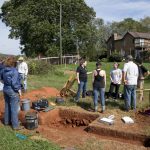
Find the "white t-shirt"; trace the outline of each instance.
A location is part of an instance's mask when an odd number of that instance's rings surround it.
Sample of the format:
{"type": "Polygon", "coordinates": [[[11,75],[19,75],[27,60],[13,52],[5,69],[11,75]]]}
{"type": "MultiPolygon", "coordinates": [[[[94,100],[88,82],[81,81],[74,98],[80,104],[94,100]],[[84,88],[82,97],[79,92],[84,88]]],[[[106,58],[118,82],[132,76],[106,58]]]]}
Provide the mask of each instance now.
{"type": "Polygon", "coordinates": [[[19,73],[27,75],[28,73],[28,66],[26,62],[20,62],[22,63],[18,63],[17,68],[19,73]]]}
{"type": "Polygon", "coordinates": [[[125,80],[127,80],[127,85],[137,85],[137,81],[139,73],[138,70],[138,66],[134,63],[132,61],[128,61],[130,62],[124,64],[124,66],[123,70],[126,74],[125,80]]]}
{"type": "Polygon", "coordinates": [[[121,69],[117,68],[119,69],[113,69],[110,73],[110,77],[111,75],[112,81],[116,84],[121,84],[122,77],[122,73],[121,69]]]}

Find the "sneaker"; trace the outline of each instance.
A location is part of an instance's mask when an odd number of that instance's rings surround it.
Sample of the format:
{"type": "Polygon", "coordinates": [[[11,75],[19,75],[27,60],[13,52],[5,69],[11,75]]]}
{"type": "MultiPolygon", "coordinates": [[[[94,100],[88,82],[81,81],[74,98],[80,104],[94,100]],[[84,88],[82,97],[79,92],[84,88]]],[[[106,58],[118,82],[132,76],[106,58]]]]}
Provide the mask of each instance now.
{"type": "Polygon", "coordinates": [[[94,111],[97,112],[98,110],[98,106],[95,106],[94,111]]]}
{"type": "Polygon", "coordinates": [[[23,126],[19,126],[12,129],[16,131],[21,130],[25,128],[23,126]]]}

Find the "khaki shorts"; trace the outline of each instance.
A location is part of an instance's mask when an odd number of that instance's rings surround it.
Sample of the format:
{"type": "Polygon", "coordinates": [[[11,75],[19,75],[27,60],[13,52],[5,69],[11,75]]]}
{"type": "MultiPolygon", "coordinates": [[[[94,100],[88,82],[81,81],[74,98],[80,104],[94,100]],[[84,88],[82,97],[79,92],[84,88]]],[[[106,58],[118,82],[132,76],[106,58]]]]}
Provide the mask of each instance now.
{"type": "Polygon", "coordinates": [[[140,91],[139,94],[139,100],[142,101],[143,100],[143,96],[144,84],[144,80],[138,80],[138,85],[137,86],[140,91]]]}
{"type": "Polygon", "coordinates": [[[138,80],[138,84],[137,87],[141,90],[145,89],[144,88],[144,80],[138,80]]]}

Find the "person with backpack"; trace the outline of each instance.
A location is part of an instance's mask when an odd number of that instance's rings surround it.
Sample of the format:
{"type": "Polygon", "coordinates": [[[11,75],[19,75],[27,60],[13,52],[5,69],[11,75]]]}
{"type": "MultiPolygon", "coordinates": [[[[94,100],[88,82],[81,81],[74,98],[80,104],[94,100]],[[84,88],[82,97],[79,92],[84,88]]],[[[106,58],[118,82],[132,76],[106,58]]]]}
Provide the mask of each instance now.
{"type": "Polygon", "coordinates": [[[149,75],[150,74],[147,68],[143,66],[143,63],[141,59],[138,59],[137,62],[139,73],[138,82],[137,86],[139,89],[140,90],[139,95],[139,100],[140,102],[144,100],[144,96],[143,92],[144,88],[144,81],[145,77],[149,75]]]}
{"type": "Polygon", "coordinates": [[[102,70],[101,68],[102,64],[99,62],[96,63],[96,68],[93,72],[92,79],[93,86],[94,100],[94,109],[96,113],[98,110],[98,98],[100,94],[101,109],[101,113],[103,113],[105,110],[105,95],[106,79],[106,74],[105,70],[102,70]]]}

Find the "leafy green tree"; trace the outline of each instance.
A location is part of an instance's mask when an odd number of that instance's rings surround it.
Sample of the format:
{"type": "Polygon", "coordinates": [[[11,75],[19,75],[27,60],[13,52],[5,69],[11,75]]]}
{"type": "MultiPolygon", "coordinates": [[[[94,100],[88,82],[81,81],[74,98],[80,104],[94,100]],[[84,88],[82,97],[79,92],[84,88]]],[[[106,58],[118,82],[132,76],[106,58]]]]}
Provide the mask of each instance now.
{"type": "Polygon", "coordinates": [[[80,45],[80,50],[84,49],[88,49],[88,43],[91,39],[89,31],[91,27],[90,24],[91,20],[95,17],[95,13],[93,9],[88,7],[84,1],[85,0],[11,0],[5,2],[2,7],[2,12],[0,16],[2,20],[6,25],[10,27],[10,33],[9,37],[12,38],[20,39],[21,48],[24,53],[28,56],[36,56],[40,54],[47,56],[60,56],[59,48],[59,44],[60,40],[59,36],[60,8],[60,2],[62,5],[62,29],[63,53],[72,53],[76,51],[76,40],[78,39],[80,45]]]}
{"type": "Polygon", "coordinates": [[[122,21],[118,22],[113,22],[111,25],[111,29],[113,34],[115,32],[121,34],[122,35],[126,33],[127,31],[134,32],[143,32],[143,28],[141,23],[140,22],[135,20],[131,18],[126,18],[122,21]]]}

